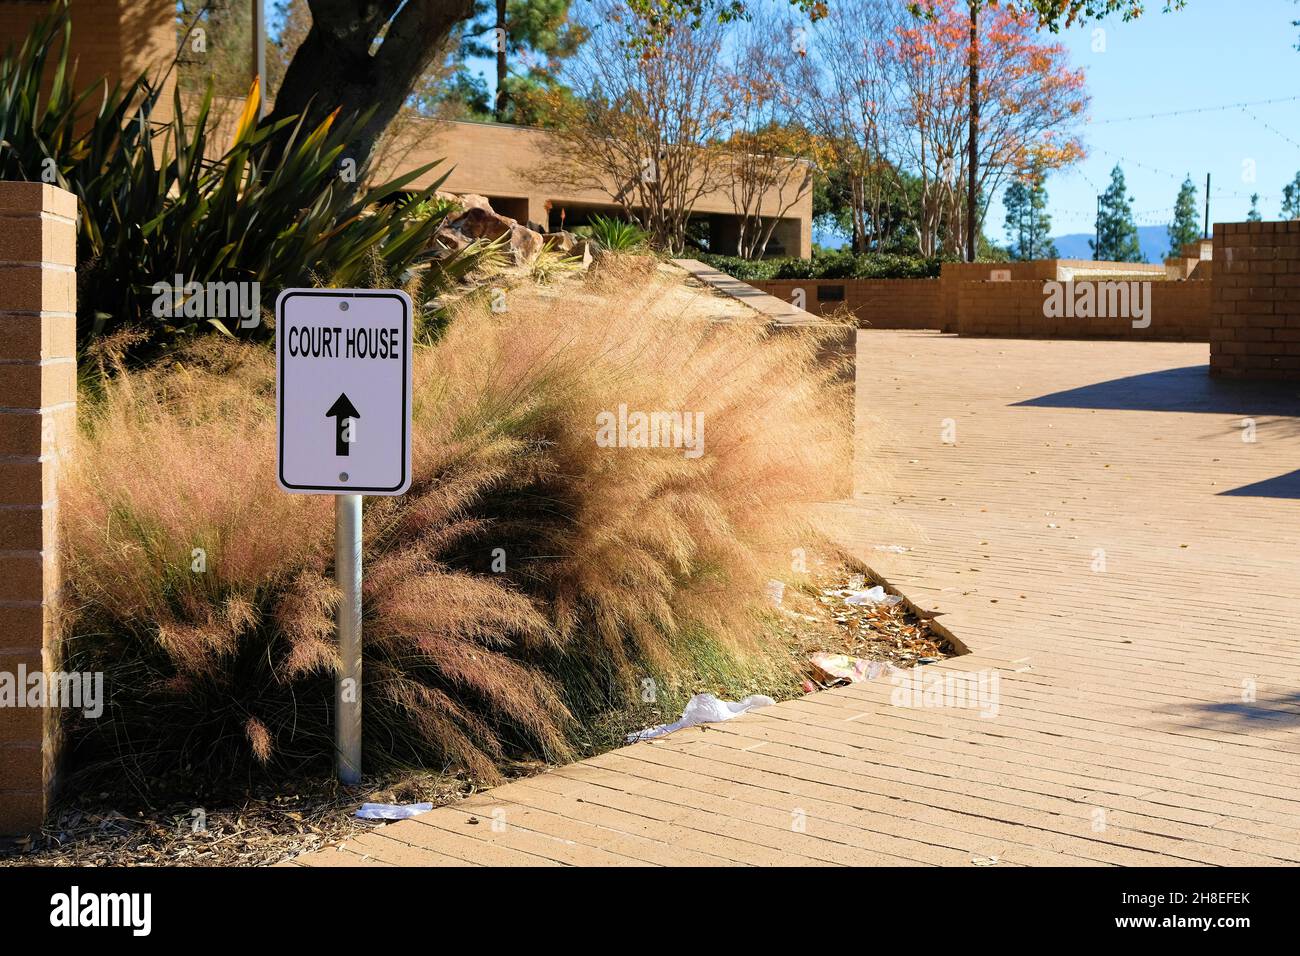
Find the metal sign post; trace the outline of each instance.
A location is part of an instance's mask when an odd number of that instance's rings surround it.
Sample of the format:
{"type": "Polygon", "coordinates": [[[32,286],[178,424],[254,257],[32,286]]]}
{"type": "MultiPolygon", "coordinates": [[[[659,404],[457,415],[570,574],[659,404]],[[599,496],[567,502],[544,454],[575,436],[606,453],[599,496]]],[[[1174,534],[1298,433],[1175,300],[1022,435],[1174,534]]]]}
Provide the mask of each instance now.
{"type": "Polygon", "coordinates": [[[339,667],[336,679],[335,739],[337,775],[349,785],[360,781],[362,760],[362,598],[363,495],[402,495],[411,482],[412,310],[409,298],[400,290],[287,289],[276,302],[277,407],[278,429],[277,477],[281,489],[294,494],[335,494],[336,524],[335,574],[341,597],[338,613],[339,667]]]}
{"type": "Polygon", "coordinates": [[[335,499],[336,521],[336,541],[335,548],[336,582],[341,594],[338,615],[338,631],[340,664],[336,680],[336,703],[335,736],[337,776],[345,784],[359,783],[361,774],[362,726],[361,716],[362,656],[362,495],[337,495],[335,499]]]}

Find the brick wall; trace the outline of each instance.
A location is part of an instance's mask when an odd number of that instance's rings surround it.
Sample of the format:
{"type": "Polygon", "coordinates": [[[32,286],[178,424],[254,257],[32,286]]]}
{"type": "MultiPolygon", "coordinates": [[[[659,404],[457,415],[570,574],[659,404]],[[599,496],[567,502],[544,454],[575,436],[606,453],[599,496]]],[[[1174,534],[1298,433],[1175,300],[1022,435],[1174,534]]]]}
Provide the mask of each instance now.
{"type": "Polygon", "coordinates": [[[1210,282],[1193,280],[1185,282],[1154,282],[1151,287],[1154,298],[1151,305],[1152,325],[1148,332],[1153,334],[1149,337],[1175,339],[1181,341],[1206,342],[1211,337],[1212,317],[1211,307],[1213,290],[1210,282]]]}
{"type": "Polygon", "coordinates": [[[1024,334],[1021,330],[1036,326],[1044,336],[1055,335],[1064,329],[1063,324],[1043,317],[1043,280],[1023,279],[1012,281],[963,281],[951,284],[951,294],[955,302],[952,308],[952,330],[964,335],[1009,336],[1024,334]]]}
{"type": "Polygon", "coordinates": [[[845,306],[857,317],[859,326],[883,329],[938,329],[941,287],[938,279],[843,279],[755,281],[749,284],[792,304],[797,298],[796,290],[803,290],[803,309],[816,315],[829,316],[845,306]]]}
{"type": "MultiPolygon", "coordinates": [[[[1044,310],[1047,297],[1043,280],[960,282],[958,289],[958,330],[961,335],[1036,338],[1117,338],[1151,340],[1208,341],[1210,336],[1211,283],[1152,281],[1146,284],[1148,327],[1135,329],[1131,314],[1102,317],[1049,317],[1044,310]]],[[[1078,280],[1064,286],[1065,294],[1082,292],[1084,286],[1091,285],[1096,296],[1104,297],[1101,283],[1090,280],[1078,280]]]]}
{"type": "MultiPolygon", "coordinates": [[[[816,315],[830,315],[842,308],[850,309],[864,328],[895,329],[933,329],[970,334],[1051,335],[1041,318],[1041,288],[1044,281],[1064,281],[1094,275],[1116,276],[1138,280],[1164,280],[1165,266],[1073,260],[1037,260],[1028,262],[988,263],[944,263],[939,279],[825,279],[756,281],[751,285],[791,303],[796,301],[796,290],[803,290],[803,308],[816,315]],[[1022,309],[1024,322],[1008,314],[1000,322],[968,324],[959,330],[961,297],[966,287],[989,282],[993,273],[1009,273],[1012,282],[1036,283],[1037,305],[1025,298],[1024,287],[1014,292],[1003,292],[1008,309],[1022,309]],[[972,331],[987,326],[1001,331],[972,331]]],[[[1176,283],[1168,283],[1156,295],[1168,319],[1167,337],[1189,336],[1204,342],[1206,289],[1170,291],[1176,283]]],[[[1003,293],[996,290],[970,293],[973,301],[990,302],[1003,293]]],[[[1093,334],[1114,334],[1100,325],[1093,334]]],[[[1068,334],[1079,334],[1077,325],[1068,334]]]]}
{"type": "Polygon", "coordinates": [[[945,332],[958,332],[959,291],[968,282],[988,281],[993,271],[1010,272],[1011,281],[1057,279],[1056,260],[1036,260],[1026,262],[988,263],[944,263],[941,268],[941,309],[938,328],[945,332]]]}
{"type": "MultiPolygon", "coordinates": [[[[59,584],[56,501],[61,466],[76,434],[75,285],[75,196],[44,184],[0,182],[0,672],[16,675],[21,664],[30,673],[58,669],[57,646],[53,617],[59,584]]],[[[58,727],[55,713],[24,707],[0,707],[0,833],[21,833],[39,826],[52,788],[57,755],[58,727]]]]}
{"type": "Polygon", "coordinates": [[[1300,378],[1300,221],[1215,224],[1213,262],[1210,374],[1259,378],[1300,378]]]}
{"type": "Polygon", "coordinates": [[[964,283],[975,281],[988,281],[994,271],[1010,274],[1010,280],[1067,281],[1086,278],[1091,275],[1123,275],[1135,278],[1164,278],[1166,267],[1157,265],[1066,259],[1045,259],[1022,262],[990,263],[945,263],[942,267],[940,280],[942,287],[942,332],[958,332],[958,301],[960,289],[964,283]]]}

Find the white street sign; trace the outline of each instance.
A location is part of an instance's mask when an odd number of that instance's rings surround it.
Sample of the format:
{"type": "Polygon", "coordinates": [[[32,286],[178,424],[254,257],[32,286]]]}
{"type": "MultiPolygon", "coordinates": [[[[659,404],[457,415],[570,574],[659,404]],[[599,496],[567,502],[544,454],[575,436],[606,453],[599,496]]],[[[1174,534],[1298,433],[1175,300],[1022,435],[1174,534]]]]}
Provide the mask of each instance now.
{"type": "Polygon", "coordinates": [[[278,436],[278,482],[286,492],[355,495],[397,495],[406,492],[411,482],[412,306],[408,295],[398,290],[320,289],[285,289],[276,300],[276,320],[278,436]]]}

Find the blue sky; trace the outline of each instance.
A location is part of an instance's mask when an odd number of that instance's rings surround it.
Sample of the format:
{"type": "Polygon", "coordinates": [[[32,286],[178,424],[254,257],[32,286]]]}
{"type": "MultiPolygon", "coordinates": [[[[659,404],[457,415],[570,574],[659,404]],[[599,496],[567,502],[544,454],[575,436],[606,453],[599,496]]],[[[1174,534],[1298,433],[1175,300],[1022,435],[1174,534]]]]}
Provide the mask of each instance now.
{"type": "MultiPolygon", "coordinates": [[[[1300,16],[1300,6],[1290,0],[1190,0],[1185,10],[1160,14],[1160,0],[1149,0],[1147,15],[1127,24],[1115,17],[1099,25],[1105,30],[1105,52],[1093,52],[1093,24],[1061,34],[1075,65],[1085,69],[1091,98],[1090,121],[1082,130],[1089,157],[1070,169],[1055,173],[1047,180],[1054,234],[1092,232],[1097,193],[1105,188],[1115,162],[1122,164],[1140,226],[1168,222],[1180,182],[1189,173],[1197,184],[1201,203],[1206,172],[1212,174],[1211,221],[1240,221],[1246,217],[1251,192],[1261,193],[1260,208],[1265,220],[1278,218],[1282,188],[1300,169],[1300,52],[1294,48],[1300,30],[1289,25],[1300,16]],[[1290,98],[1290,102],[1230,109],[1208,109],[1228,104],[1290,98]],[[1203,109],[1203,112],[1116,122],[1127,117],[1203,109]],[[1247,182],[1252,160],[1256,182],[1247,182]]],[[[1001,202],[991,210],[985,232],[1001,240],[1001,202]]]]}

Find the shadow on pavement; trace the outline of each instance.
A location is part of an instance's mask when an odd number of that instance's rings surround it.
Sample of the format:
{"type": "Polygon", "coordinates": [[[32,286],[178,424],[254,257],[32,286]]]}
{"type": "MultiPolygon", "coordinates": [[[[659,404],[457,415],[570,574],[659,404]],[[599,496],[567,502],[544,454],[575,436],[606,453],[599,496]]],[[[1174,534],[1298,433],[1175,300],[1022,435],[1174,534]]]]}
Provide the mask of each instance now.
{"type": "Polygon", "coordinates": [[[1278,731],[1284,732],[1300,728],[1300,693],[1285,692],[1280,694],[1268,695],[1261,693],[1256,701],[1238,700],[1179,707],[1173,712],[1166,711],[1165,716],[1172,719],[1166,726],[1170,727],[1187,726],[1232,733],[1240,733],[1278,731]]]}
{"type": "Polygon", "coordinates": [[[1250,382],[1209,376],[1208,365],[1196,365],[1146,373],[1095,383],[1018,402],[1012,406],[1147,411],[1194,412],[1257,416],[1265,415],[1300,416],[1300,386],[1293,382],[1250,382]]]}
{"type": "Polygon", "coordinates": [[[1222,496],[1271,498],[1282,499],[1300,499],[1300,470],[1292,472],[1219,493],[1222,496]]]}

